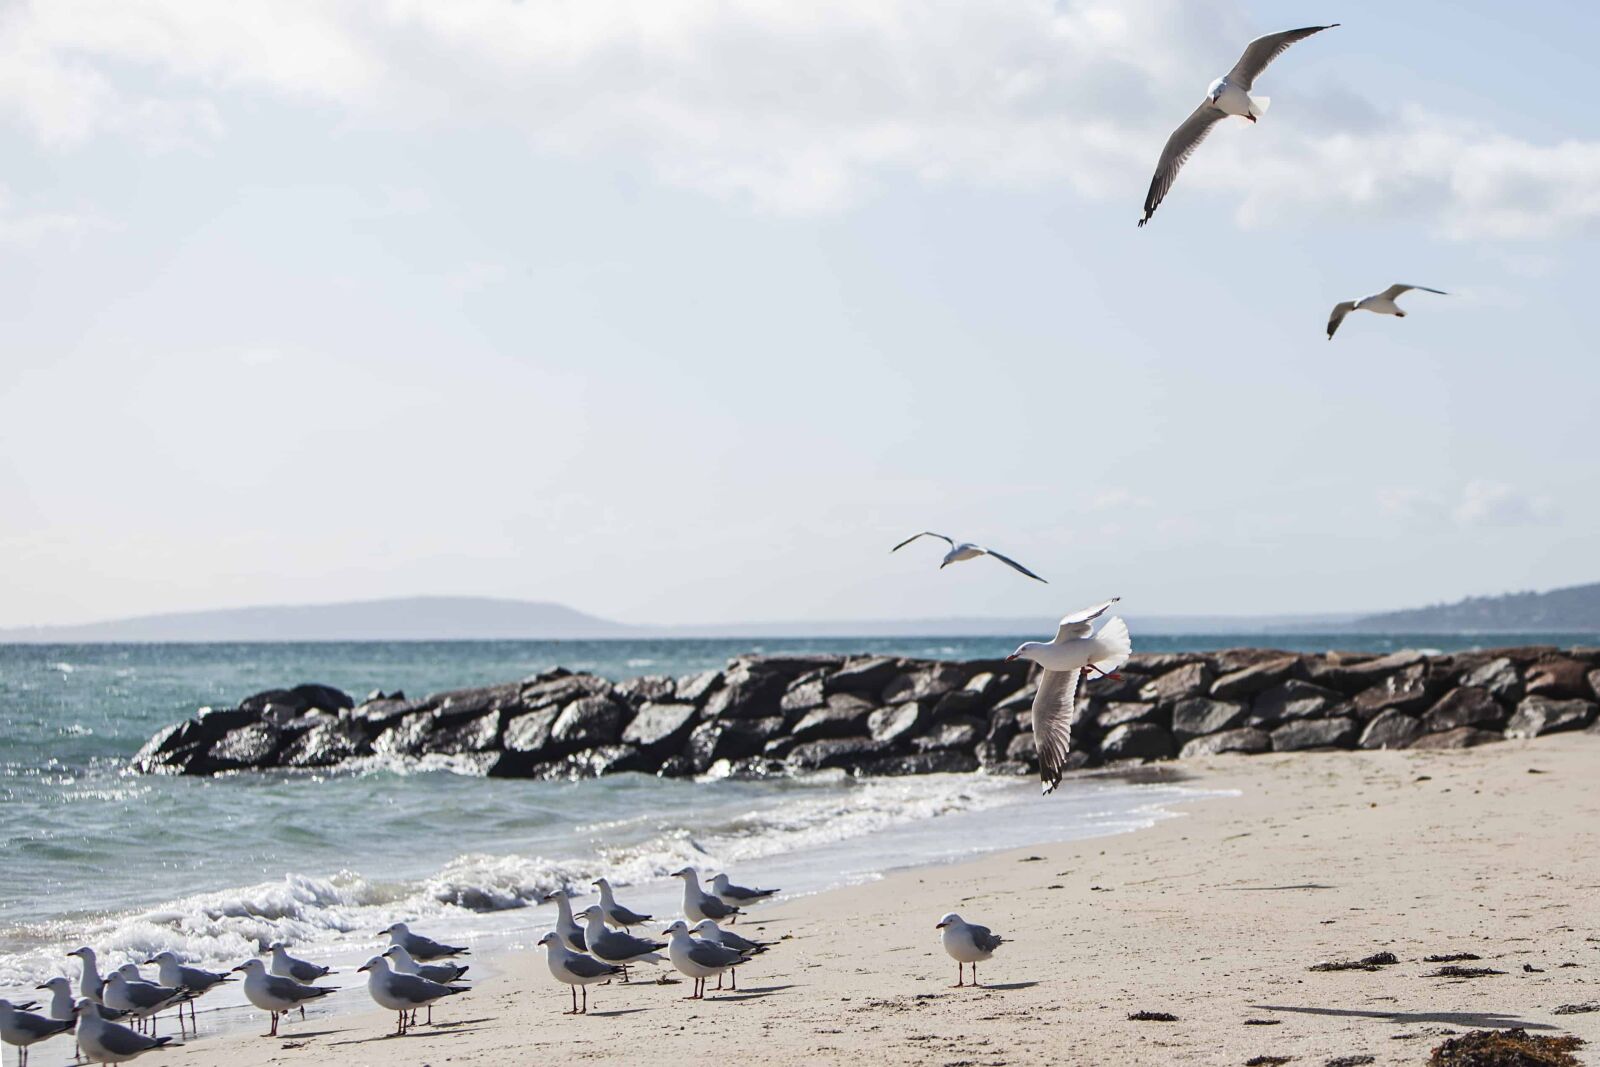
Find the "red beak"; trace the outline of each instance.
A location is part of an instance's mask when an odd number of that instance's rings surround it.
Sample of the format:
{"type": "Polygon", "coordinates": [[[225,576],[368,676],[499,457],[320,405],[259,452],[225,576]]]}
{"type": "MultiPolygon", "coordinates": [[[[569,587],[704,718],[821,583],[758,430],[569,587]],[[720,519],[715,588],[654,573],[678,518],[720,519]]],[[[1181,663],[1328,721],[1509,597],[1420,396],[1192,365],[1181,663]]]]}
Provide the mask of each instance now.
{"type": "Polygon", "coordinates": [[[1015,654],[1011,654],[1005,657],[1006,662],[1016,661],[1019,657],[1015,654]]]}

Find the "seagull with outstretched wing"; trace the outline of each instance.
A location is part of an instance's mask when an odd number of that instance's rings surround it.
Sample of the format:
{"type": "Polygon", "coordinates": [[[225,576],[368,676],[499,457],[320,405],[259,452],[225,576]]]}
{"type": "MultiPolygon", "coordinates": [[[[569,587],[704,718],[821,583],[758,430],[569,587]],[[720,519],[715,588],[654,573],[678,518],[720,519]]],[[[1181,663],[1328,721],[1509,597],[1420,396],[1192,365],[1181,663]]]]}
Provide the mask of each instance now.
{"type": "Polygon", "coordinates": [[[1267,35],[1250,42],[1232,69],[1208,87],[1206,98],[1170,136],[1161,154],[1145,200],[1143,217],[1137,222],[1141,228],[1147,223],[1169,191],[1180,170],[1218,121],[1229,116],[1242,117],[1253,123],[1270,107],[1270,97],[1250,95],[1254,82],[1270,63],[1294,43],[1338,24],[1306,27],[1267,35]]]}
{"type": "Polygon", "coordinates": [[[1380,293],[1336,304],[1331,314],[1327,327],[1327,336],[1330,341],[1349,312],[1361,310],[1403,318],[1408,314],[1396,304],[1396,298],[1409,291],[1416,290],[1442,295],[1450,295],[1443,291],[1422,286],[1396,283],[1380,293]]]}
{"type": "Polygon", "coordinates": [[[1028,577],[1047,584],[1047,581],[1016,561],[996,551],[968,542],[958,542],[946,535],[930,531],[923,531],[908,538],[895,546],[890,552],[897,551],[916,540],[925,536],[941,539],[951,545],[950,549],[944,556],[940,565],[940,570],[951,564],[984,556],[989,556],[996,559],[1028,577]]]}

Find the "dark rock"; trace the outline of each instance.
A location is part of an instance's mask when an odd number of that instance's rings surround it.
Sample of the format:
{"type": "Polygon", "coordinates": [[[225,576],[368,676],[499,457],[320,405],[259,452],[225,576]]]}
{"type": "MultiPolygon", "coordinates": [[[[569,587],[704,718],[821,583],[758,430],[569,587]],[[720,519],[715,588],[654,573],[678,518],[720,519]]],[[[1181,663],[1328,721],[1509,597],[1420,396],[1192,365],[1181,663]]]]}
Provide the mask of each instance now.
{"type": "Polygon", "coordinates": [[[924,726],[931,718],[926,701],[913,701],[877,709],[870,714],[867,721],[868,733],[873,739],[891,745],[907,740],[924,726]]]}
{"type": "Polygon", "coordinates": [[[652,751],[673,750],[681,747],[698,720],[699,712],[693,703],[665,703],[652,701],[643,704],[621,735],[622,742],[652,751]]]}
{"type": "Polygon", "coordinates": [[[1105,760],[1140,759],[1160,759],[1169,758],[1176,752],[1171,734],[1159,726],[1148,723],[1127,723],[1111,729],[1101,742],[1100,755],[1105,760]]]}
{"type": "Polygon", "coordinates": [[[291,733],[267,722],[258,722],[229,732],[210,746],[207,757],[214,769],[206,773],[243,769],[259,769],[276,765],[276,757],[292,738],[291,733]]]}
{"type": "Polygon", "coordinates": [[[642,750],[634,746],[617,744],[592,747],[570,754],[552,766],[552,773],[547,773],[546,777],[591,778],[609,774],[629,771],[642,772],[653,772],[656,765],[642,750]]]}
{"type": "Polygon", "coordinates": [[[892,776],[938,773],[967,773],[977,770],[979,765],[977,758],[966,751],[943,750],[874,758],[861,763],[859,770],[862,774],[892,776]]]}
{"type": "Polygon", "coordinates": [[[730,662],[729,668],[730,672],[741,668],[756,669],[781,676],[787,685],[805,676],[820,676],[838,669],[846,662],[846,656],[835,654],[798,654],[794,655],[761,655],[742,656],[730,662]]]}
{"type": "Polygon", "coordinates": [[[797,683],[787,689],[780,700],[780,711],[786,714],[799,714],[821,706],[825,703],[824,685],[821,677],[797,683]]]}
{"type": "Polygon", "coordinates": [[[754,666],[742,664],[725,675],[722,687],[708,697],[704,706],[706,717],[712,719],[752,719],[781,714],[781,703],[787,684],[783,675],[754,666]]]}
{"type": "Polygon", "coordinates": [[[710,670],[694,675],[687,676],[677,679],[675,686],[675,696],[677,700],[699,704],[722,683],[723,676],[721,670],[710,670]]]}
{"type": "Polygon", "coordinates": [[[1184,744],[1180,752],[1180,758],[1189,758],[1228,753],[1258,754],[1271,749],[1271,740],[1265,731],[1250,727],[1243,727],[1195,737],[1184,744]]]}
{"type": "Polygon", "coordinates": [[[290,692],[302,702],[305,709],[316,708],[334,712],[353,708],[355,702],[350,695],[334,687],[315,683],[305,683],[294,687],[290,692]]]}
{"type": "Polygon", "coordinates": [[[1522,677],[1513,661],[1506,657],[1496,657],[1466,672],[1462,677],[1461,684],[1486,690],[1498,701],[1508,706],[1515,705],[1524,694],[1522,677]]]}
{"type": "Polygon", "coordinates": [[[791,736],[781,735],[769,740],[763,745],[762,756],[781,760],[785,759],[790,751],[802,742],[791,736]]]}
{"type": "Polygon", "coordinates": [[[1554,732],[1582,729],[1596,719],[1597,705],[1582,699],[1556,700],[1541,696],[1530,696],[1521,701],[1504,730],[1506,738],[1531,738],[1554,732]]]}
{"type": "Polygon", "coordinates": [[[711,775],[736,780],[759,780],[790,776],[790,771],[786,764],[780,759],[763,755],[734,760],[721,761],[710,770],[711,775]]]}
{"type": "Polygon", "coordinates": [[[1007,747],[1006,756],[1008,760],[1029,763],[1037,763],[1037,750],[1035,737],[1032,732],[1016,734],[1007,747]]]}
{"type": "Polygon", "coordinates": [[[1424,732],[1421,722],[1415,716],[1393,709],[1386,709],[1368,723],[1359,740],[1359,746],[1364,749],[1403,749],[1424,732]]]}
{"type": "Polygon", "coordinates": [[[1591,672],[1587,675],[1587,679],[1593,698],[1600,699],[1600,668],[1591,672]]]}
{"type": "Polygon", "coordinates": [[[1290,720],[1320,717],[1344,703],[1345,699],[1341,693],[1312,683],[1290,678],[1257,694],[1251,704],[1251,721],[1256,725],[1271,727],[1290,720]]]}
{"type": "Polygon", "coordinates": [[[513,717],[505,724],[502,741],[502,748],[511,753],[532,754],[544,752],[550,745],[553,726],[563,710],[555,706],[549,706],[513,717]]]}
{"type": "Polygon", "coordinates": [[[1136,673],[1148,675],[1157,675],[1168,672],[1183,665],[1200,662],[1203,657],[1198,653],[1136,653],[1130,656],[1126,669],[1136,673]]]}
{"type": "Polygon", "coordinates": [[[441,712],[441,717],[464,718],[480,715],[485,712],[502,708],[523,706],[524,686],[516,684],[458,690],[430,695],[425,702],[441,712]]]}
{"type": "Polygon", "coordinates": [[[1167,711],[1155,703],[1141,702],[1112,702],[1099,709],[1095,720],[1100,728],[1107,730],[1126,723],[1143,722],[1162,724],[1167,718],[1167,711]]]}
{"type": "Polygon", "coordinates": [[[618,743],[628,719],[628,708],[610,694],[596,694],[579,698],[564,707],[552,726],[550,739],[558,744],[580,748],[607,746],[618,743]]]}
{"type": "MultiPolygon", "coordinates": [[[[988,703],[981,688],[975,689],[970,686],[953,690],[939,697],[933,705],[931,717],[934,721],[963,716],[984,710],[988,703]]],[[[990,677],[981,674],[979,678],[990,677]]]]}
{"type": "Polygon", "coordinates": [[[873,704],[859,697],[843,693],[837,693],[827,697],[827,703],[806,713],[793,727],[791,734],[798,739],[811,740],[823,738],[856,736],[866,732],[868,720],[875,709],[873,704]]]}
{"type": "Polygon", "coordinates": [[[298,768],[331,767],[346,761],[373,755],[372,745],[363,732],[348,720],[337,720],[317,725],[306,731],[288,745],[280,758],[281,765],[298,768]]]}
{"type": "Polygon", "coordinates": [[[1293,677],[1305,673],[1300,656],[1280,654],[1222,675],[1212,683],[1210,691],[1214,698],[1229,700],[1250,697],[1262,691],[1281,684],[1293,677]]]}
{"type": "Polygon", "coordinates": [[[1431,734],[1465,726],[1500,727],[1506,720],[1506,710],[1484,689],[1473,687],[1460,687],[1449,692],[1430,708],[1423,718],[1424,729],[1431,734]]]}
{"type": "Polygon", "coordinates": [[[424,741],[425,752],[455,755],[490,751],[498,748],[505,713],[497,709],[473,717],[447,720],[440,716],[437,721],[449,723],[443,726],[435,725],[424,741]]]}
{"type": "Polygon", "coordinates": [[[718,760],[737,760],[763,754],[766,743],[783,730],[783,721],[781,717],[774,716],[755,720],[739,719],[706,721],[693,729],[687,743],[686,752],[695,773],[702,773],[718,760]]]}
{"type": "Polygon", "coordinates": [[[676,682],[673,677],[662,675],[646,675],[616,684],[614,691],[620,698],[638,707],[648,703],[660,703],[671,702],[675,697],[676,682]]]}
{"type": "Polygon", "coordinates": [[[863,763],[868,759],[882,754],[884,746],[880,743],[864,737],[834,738],[806,742],[798,745],[789,754],[786,762],[795,767],[811,770],[837,768],[849,768],[863,763]]]}
{"type": "Polygon", "coordinates": [[[1085,697],[1110,703],[1139,701],[1141,691],[1151,680],[1149,675],[1131,672],[1124,669],[1115,676],[1106,677],[1095,676],[1080,685],[1085,697]]]}
{"type": "Polygon", "coordinates": [[[400,718],[376,735],[373,742],[373,749],[376,754],[410,757],[420,756],[424,753],[435,722],[434,713],[430,711],[417,711],[400,718]]]}
{"type": "Polygon", "coordinates": [[[1388,676],[1426,662],[1426,656],[1415,650],[1402,650],[1388,655],[1369,659],[1330,656],[1322,659],[1312,658],[1305,663],[1308,679],[1317,684],[1340,691],[1346,695],[1354,695],[1386,680],[1388,676]]]}
{"type": "Polygon", "coordinates": [[[257,713],[257,718],[271,706],[277,706],[297,713],[309,707],[309,703],[289,689],[272,689],[250,695],[239,703],[239,710],[257,713]]]}
{"type": "Polygon", "coordinates": [[[1215,675],[1209,664],[1202,662],[1192,662],[1176,668],[1157,677],[1143,686],[1140,691],[1140,698],[1144,700],[1171,703],[1189,696],[1203,695],[1208,691],[1215,675]]]}
{"type": "Polygon", "coordinates": [[[1356,739],[1358,728],[1356,722],[1348,718],[1295,720],[1270,731],[1273,751],[1298,751],[1327,748],[1349,748],[1356,739]]]}
{"type": "Polygon", "coordinates": [[[685,756],[681,755],[675,755],[669,757],[661,763],[656,772],[657,776],[670,778],[691,776],[694,772],[691,761],[685,756]]]}
{"type": "Polygon", "coordinates": [[[930,751],[950,749],[972,750],[983,736],[988,725],[974,717],[945,720],[934,725],[926,734],[911,740],[912,748],[919,751],[930,751]]]}
{"type": "Polygon", "coordinates": [[[1242,703],[1198,697],[1189,697],[1177,701],[1172,708],[1172,732],[1180,743],[1198,736],[1236,728],[1243,725],[1247,716],[1246,706],[1242,703]]]}
{"type": "Polygon", "coordinates": [[[843,666],[825,678],[824,687],[826,693],[851,693],[875,696],[901,672],[900,662],[894,659],[879,657],[848,659],[843,666]]]}
{"type": "Polygon", "coordinates": [[[1363,721],[1372,718],[1382,711],[1391,708],[1409,712],[1420,711],[1428,705],[1436,694],[1436,686],[1431,684],[1426,663],[1417,663],[1402,669],[1360,692],[1353,701],[1355,715],[1363,721]]]}
{"type": "Polygon", "coordinates": [[[1037,689],[1036,684],[1028,684],[996,702],[993,709],[998,712],[1007,711],[1029,710],[1035,697],[1037,689]]]}
{"type": "Polygon", "coordinates": [[[1474,747],[1482,744],[1502,740],[1501,734],[1469,726],[1465,726],[1440,733],[1428,734],[1419,738],[1410,745],[1410,749],[1456,749],[1474,747]]]}
{"type": "Polygon", "coordinates": [[[940,697],[964,686],[968,676],[967,670],[956,664],[941,664],[898,675],[883,688],[881,698],[884,703],[894,704],[940,697]]]}
{"type": "Polygon", "coordinates": [[[1586,699],[1593,693],[1587,681],[1588,665],[1580,660],[1564,657],[1552,657],[1535,663],[1526,671],[1524,691],[1526,696],[1541,696],[1559,699],[1586,699]]]}
{"type": "MultiPolygon", "coordinates": [[[[546,707],[567,704],[584,696],[610,692],[610,685],[605,680],[589,675],[549,672],[531,681],[523,683],[516,703],[526,710],[536,710],[546,707]]],[[[498,706],[509,706],[509,702],[498,706]]]]}

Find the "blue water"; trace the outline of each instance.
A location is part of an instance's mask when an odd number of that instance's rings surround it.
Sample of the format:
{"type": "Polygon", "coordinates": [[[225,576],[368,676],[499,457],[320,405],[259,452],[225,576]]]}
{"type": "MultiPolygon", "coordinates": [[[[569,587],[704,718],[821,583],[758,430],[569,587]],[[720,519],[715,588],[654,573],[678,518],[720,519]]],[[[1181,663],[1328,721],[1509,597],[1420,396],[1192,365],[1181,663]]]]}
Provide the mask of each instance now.
{"type": "MultiPolygon", "coordinates": [[[[1030,783],[975,775],[856,782],[836,773],[785,782],[667,781],[632,774],[579,783],[497,781],[463,776],[439,767],[374,764],[352,773],[243,775],[209,780],[130,775],[126,760],[155,730],[208,704],[228,705],[257,690],[305,681],[329,682],[359,697],[374,688],[427,692],[517,679],[557,665],[615,678],[700,671],[747,652],[847,652],[961,659],[1003,655],[1022,638],[954,638],[154,645],[0,645],[0,923],[0,992],[67,970],[60,953],[87,941],[118,963],[168,948],[213,965],[238,960],[275,937],[332,953],[353,951],[396,917],[480,936],[543,920],[527,906],[555,886],[607,874],[647,895],[663,893],[662,875],[684,864],[787,870],[797,888],[820,888],[894,864],[927,862],[1007,844],[1127,828],[1149,822],[1152,801],[1176,794],[1117,782],[1081,782],[1043,803],[1030,783]],[[981,813],[1007,806],[1004,836],[981,813]]],[[[1302,650],[1484,647],[1499,644],[1594,642],[1593,635],[1417,637],[1215,635],[1143,638],[1141,652],[1269,644],[1302,650]]]]}

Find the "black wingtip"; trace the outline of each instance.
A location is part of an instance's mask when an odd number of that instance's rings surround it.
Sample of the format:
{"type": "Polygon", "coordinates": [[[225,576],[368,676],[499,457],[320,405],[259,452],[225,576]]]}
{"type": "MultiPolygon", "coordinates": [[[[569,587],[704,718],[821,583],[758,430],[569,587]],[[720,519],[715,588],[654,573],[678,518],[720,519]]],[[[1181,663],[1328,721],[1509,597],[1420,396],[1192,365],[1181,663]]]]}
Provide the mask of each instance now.
{"type": "Polygon", "coordinates": [[[1146,216],[1138,220],[1137,225],[1138,228],[1143,228],[1149,220],[1151,216],[1146,216]]]}

